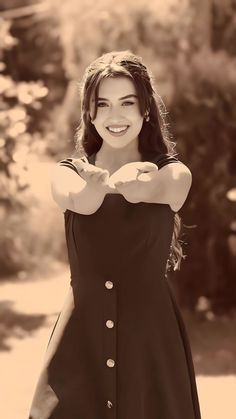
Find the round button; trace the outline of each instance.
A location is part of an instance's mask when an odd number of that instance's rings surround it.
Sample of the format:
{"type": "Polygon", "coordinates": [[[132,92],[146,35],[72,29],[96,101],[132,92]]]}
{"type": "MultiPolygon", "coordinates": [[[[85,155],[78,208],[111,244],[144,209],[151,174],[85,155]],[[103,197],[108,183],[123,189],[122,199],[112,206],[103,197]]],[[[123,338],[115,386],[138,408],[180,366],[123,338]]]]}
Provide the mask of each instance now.
{"type": "Polygon", "coordinates": [[[112,289],[113,287],[113,282],[111,281],[107,281],[106,280],[105,285],[107,289],[112,289]]]}
{"type": "Polygon", "coordinates": [[[106,326],[109,328],[113,328],[114,326],[114,322],[111,320],[107,320],[106,322],[106,326]]]}
{"type": "Polygon", "coordinates": [[[112,359],[107,359],[106,363],[108,367],[114,367],[115,363],[116,362],[112,359]]]}
{"type": "Polygon", "coordinates": [[[108,408],[111,408],[113,405],[111,401],[109,400],[108,399],[107,404],[108,408]]]}

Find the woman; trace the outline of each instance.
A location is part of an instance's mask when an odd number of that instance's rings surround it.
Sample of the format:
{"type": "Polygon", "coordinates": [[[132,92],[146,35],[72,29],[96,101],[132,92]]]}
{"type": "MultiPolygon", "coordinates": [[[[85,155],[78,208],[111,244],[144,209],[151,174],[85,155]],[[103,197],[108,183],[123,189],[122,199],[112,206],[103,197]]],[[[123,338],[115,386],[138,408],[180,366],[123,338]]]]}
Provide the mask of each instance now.
{"type": "Polygon", "coordinates": [[[172,142],[168,140],[164,122],[163,105],[154,90],[150,74],[140,58],[127,51],[115,51],[98,58],[87,68],[81,85],[82,117],[78,132],[78,140],[76,151],[82,152],[82,156],[64,159],[57,164],[52,177],[52,195],[64,213],[66,235],[71,273],[70,289],[64,306],[53,329],[30,411],[30,419],[201,419],[191,351],[181,315],[168,282],[167,272],[171,262],[175,269],[179,267],[182,254],[178,240],[179,220],[177,212],[186,200],[192,181],[190,170],[174,156],[172,142]]]}

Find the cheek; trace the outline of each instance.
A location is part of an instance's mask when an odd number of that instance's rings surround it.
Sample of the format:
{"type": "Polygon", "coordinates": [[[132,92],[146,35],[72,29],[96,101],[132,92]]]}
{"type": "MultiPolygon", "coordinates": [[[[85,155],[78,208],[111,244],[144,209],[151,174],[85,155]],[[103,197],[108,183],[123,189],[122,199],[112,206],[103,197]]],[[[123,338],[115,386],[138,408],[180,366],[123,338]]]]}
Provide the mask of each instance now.
{"type": "Polygon", "coordinates": [[[98,115],[98,113],[94,121],[92,122],[97,131],[97,132],[101,134],[105,132],[103,131],[106,130],[104,126],[105,119],[102,114],[98,115]]]}
{"type": "Polygon", "coordinates": [[[138,108],[130,108],[128,112],[127,111],[127,115],[134,120],[138,121],[143,120],[143,118],[138,108]]]}
{"type": "Polygon", "coordinates": [[[99,109],[98,108],[97,113],[95,120],[94,121],[93,120],[94,124],[98,124],[103,123],[106,118],[107,118],[108,114],[108,110],[106,109],[99,109]]]}
{"type": "Polygon", "coordinates": [[[132,116],[134,117],[129,119],[132,121],[133,125],[133,129],[135,130],[136,134],[140,132],[142,128],[143,124],[143,118],[140,113],[141,112],[137,112],[132,116]]]}
{"type": "Polygon", "coordinates": [[[143,123],[143,117],[139,114],[141,113],[136,113],[134,114],[129,118],[130,120],[134,125],[134,128],[136,125],[137,129],[142,127],[143,123]]]}

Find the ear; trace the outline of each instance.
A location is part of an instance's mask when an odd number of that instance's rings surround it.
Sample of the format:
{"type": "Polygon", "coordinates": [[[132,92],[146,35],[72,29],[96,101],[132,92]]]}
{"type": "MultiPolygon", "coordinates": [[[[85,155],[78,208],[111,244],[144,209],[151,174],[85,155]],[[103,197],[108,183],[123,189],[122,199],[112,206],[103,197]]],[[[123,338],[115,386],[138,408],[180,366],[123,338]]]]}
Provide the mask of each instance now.
{"type": "Polygon", "coordinates": [[[92,120],[90,111],[88,111],[88,118],[91,123],[94,124],[93,120],[92,120]]]}

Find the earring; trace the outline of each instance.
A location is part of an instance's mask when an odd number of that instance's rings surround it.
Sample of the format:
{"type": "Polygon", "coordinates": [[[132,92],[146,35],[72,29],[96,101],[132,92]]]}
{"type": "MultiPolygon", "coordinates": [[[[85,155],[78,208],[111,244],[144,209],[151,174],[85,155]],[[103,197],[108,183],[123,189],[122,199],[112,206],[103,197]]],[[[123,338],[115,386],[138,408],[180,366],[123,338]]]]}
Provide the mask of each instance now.
{"type": "Polygon", "coordinates": [[[91,116],[89,112],[87,112],[87,117],[90,123],[93,124],[93,122],[91,118],[91,116]]]}
{"type": "Polygon", "coordinates": [[[145,113],[145,119],[147,123],[150,119],[149,114],[150,113],[145,113]]]}

